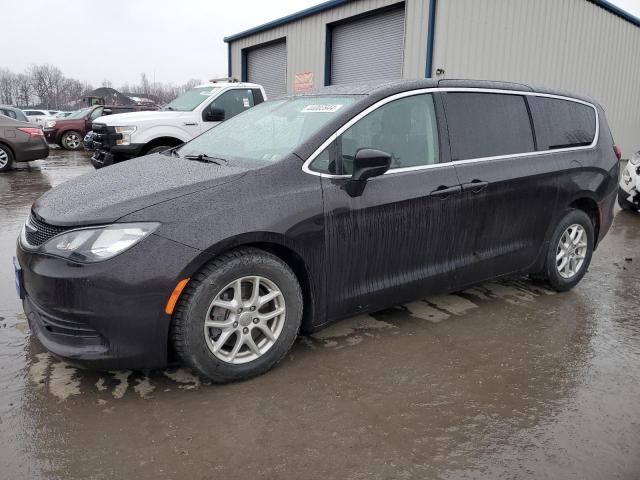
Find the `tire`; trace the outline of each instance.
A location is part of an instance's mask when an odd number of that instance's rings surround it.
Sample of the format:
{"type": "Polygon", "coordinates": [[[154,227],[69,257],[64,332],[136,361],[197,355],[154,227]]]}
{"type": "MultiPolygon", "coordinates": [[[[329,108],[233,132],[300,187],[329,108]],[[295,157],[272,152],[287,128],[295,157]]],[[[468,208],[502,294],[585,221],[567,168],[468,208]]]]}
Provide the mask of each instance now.
{"type": "Polygon", "coordinates": [[[5,173],[11,170],[14,161],[14,157],[12,152],[9,148],[2,144],[0,144],[0,173],[5,173]]]}
{"type": "Polygon", "coordinates": [[[555,290],[559,292],[570,290],[581,280],[587,271],[592,257],[594,242],[594,226],[590,217],[583,210],[571,209],[565,212],[555,229],[550,240],[545,260],[545,266],[544,271],[532,276],[535,280],[542,281],[555,290]],[[578,244],[571,242],[563,242],[563,245],[571,244],[569,250],[565,250],[560,243],[561,239],[566,241],[575,232],[578,244]],[[572,261],[575,268],[571,268],[571,263],[565,264],[561,269],[562,261],[566,257],[568,262],[572,261]],[[559,260],[557,256],[563,254],[559,260]],[[566,234],[570,236],[562,238],[566,234]]]}
{"type": "Polygon", "coordinates": [[[61,145],[63,149],[74,151],[79,150],[83,148],[83,137],[79,132],[75,131],[67,131],[62,135],[61,140],[61,145]]]}
{"type": "Polygon", "coordinates": [[[241,248],[221,255],[209,263],[191,279],[181,296],[173,316],[170,332],[171,342],[179,357],[199,375],[218,383],[223,383],[247,379],[265,373],[281,361],[291,348],[298,334],[303,313],[303,300],[299,283],[293,271],[278,257],[257,248],[241,248]],[[263,300],[280,292],[280,296],[276,296],[262,306],[250,306],[255,288],[255,277],[260,277],[258,292],[263,300]],[[236,298],[237,282],[240,278],[242,309],[237,309],[236,298]],[[270,329],[272,339],[267,338],[264,327],[270,329]],[[261,321],[270,314],[275,315],[271,320],[261,321]],[[205,318],[216,326],[205,326],[205,318]],[[226,307],[213,306],[214,300],[226,307]],[[242,344],[237,351],[238,340],[242,344]]]}
{"type": "Polygon", "coordinates": [[[145,153],[145,155],[151,155],[149,154],[159,153],[173,147],[168,145],[166,146],[158,146],[154,147],[145,153]]]}

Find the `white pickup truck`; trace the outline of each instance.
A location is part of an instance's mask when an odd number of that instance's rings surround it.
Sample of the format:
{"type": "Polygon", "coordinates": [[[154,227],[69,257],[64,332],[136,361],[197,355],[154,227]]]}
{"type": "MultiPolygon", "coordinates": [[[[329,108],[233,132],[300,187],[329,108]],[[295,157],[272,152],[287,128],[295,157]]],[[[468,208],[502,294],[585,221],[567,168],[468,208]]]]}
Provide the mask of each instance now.
{"type": "Polygon", "coordinates": [[[213,82],[194,87],[175,99],[160,110],[115,114],[98,118],[92,124],[93,135],[92,144],[95,152],[91,160],[95,168],[99,168],[132,158],[165,150],[183,143],[218,124],[266,100],[265,90],[260,85],[230,81],[211,81],[213,82]]]}

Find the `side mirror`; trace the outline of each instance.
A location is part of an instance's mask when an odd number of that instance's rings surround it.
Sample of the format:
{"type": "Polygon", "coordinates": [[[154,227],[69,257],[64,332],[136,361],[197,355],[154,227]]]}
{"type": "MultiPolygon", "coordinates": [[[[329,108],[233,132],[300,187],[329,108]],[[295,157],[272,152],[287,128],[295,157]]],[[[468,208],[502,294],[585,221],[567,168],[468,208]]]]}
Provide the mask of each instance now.
{"type": "Polygon", "coordinates": [[[357,151],[353,161],[353,173],[351,178],[347,183],[345,187],[348,194],[353,197],[359,196],[363,193],[367,180],[374,177],[382,175],[390,168],[392,159],[391,155],[381,150],[366,148],[362,148],[357,151]]]}
{"type": "Polygon", "coordinates": [[[225,120],[225,110],[212,106],[205,110],[204,115],[204,121],[211,122],[220,122],[225,120]]]}

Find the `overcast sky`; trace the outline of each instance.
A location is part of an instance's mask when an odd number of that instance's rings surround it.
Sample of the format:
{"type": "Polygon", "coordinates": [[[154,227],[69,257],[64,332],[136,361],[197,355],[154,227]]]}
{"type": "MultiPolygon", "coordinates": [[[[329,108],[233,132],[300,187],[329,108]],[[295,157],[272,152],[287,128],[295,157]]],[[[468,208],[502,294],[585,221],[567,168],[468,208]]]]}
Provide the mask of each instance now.
{"type": "MultiPolygon", "coordinates": [[[[0,17],[2,21],[2,39],[0,43],[0,66],[19,73],[32,64],[50,63],[57,66],[68,76],[99,86],[105,78],[110,80],[116,87],[125,82],[138,83],[142,72],[146,72],[150,80],[180,84],[192,78],[205,79],[227,75],[227,50],[222,38],[322,2],[322,0],[178,0],[69,0],[61,1],[39,0],[0,0],[0,17]]],[[[640,17],[640,0],[609,0],[635,15],[640,17]]]]}

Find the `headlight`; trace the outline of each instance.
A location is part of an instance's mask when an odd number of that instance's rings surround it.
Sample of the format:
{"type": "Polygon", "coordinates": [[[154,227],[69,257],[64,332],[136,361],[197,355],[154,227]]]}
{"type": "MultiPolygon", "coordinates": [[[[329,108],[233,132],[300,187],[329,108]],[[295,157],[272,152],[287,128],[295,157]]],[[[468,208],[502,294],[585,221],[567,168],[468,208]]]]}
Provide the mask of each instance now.
{"type": "Polygon", "coordinates": [[[129,145],[131,142],[131,135],[136,131],[137,127],[133,126],[116,126],[115,129],[116,134],[120,134],[116,139],[116,145],[129,145]]]}
{"type": "Polygon", "coordinates": [[[56,125],[56,121],[52,120],[48,120],[50,121],[46,121],[44,125],[45,128],[52,128],[56,125]]]}
{"type": "Polygon", "coordinates": [[[128,224],[114,224],[106,227],[86,228],[68,231],[52,238],[42,245],[41,250],[42,252],[80,262],[97,262],[111,258],[125,251],[141,241],[156,229],[160,225],[156,223],[130,223],[128,224]]]}
{"type": "Polygon", "coordinates": [[[638,151],[630,158],[629,163],[632,165],[636,166],[640,165],[640,151],[638,151]]]}

